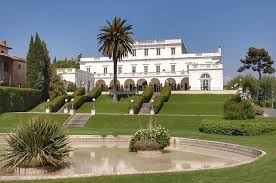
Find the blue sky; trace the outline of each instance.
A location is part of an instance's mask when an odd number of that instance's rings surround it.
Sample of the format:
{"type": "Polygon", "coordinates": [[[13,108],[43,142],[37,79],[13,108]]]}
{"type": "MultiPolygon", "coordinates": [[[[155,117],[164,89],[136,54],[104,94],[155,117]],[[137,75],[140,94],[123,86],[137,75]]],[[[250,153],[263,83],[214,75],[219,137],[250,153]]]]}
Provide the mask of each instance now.
{"type": "Polygon", "coordinates": [[[182,38],[187,46],[189,52],[206,52],[215,51],[220,44],[223,49],[223,60],[225,71],[224,73],[226,81],[231,76],[238,75],[236,71],[239,66],[240,58],[244,57],[248,48],[252,46],[257,47],[266,48],[270,53],[273,59],[276,60],[276,1],[272,0],[188,0],[138,0],[134,1],[128,0],[46,0],[42,1],[34,0],[0,0],[1,6],[0,40],[7,40],[9,45],[13,47],[12,54],[22,57],[26,57],[30,36],[38,32],[41,38],[46,41],[51,57],[57,57],[57,59],[69,58],[81,53],[85,56],[99,56],[97,49],[96,36],[99,32],[100,27],[104,24],[106,19],[110,19],[117,16],[127,19],[129,23],[133,25],[135,35],[134,38],[140,40],[175,38],[182,38]]]}

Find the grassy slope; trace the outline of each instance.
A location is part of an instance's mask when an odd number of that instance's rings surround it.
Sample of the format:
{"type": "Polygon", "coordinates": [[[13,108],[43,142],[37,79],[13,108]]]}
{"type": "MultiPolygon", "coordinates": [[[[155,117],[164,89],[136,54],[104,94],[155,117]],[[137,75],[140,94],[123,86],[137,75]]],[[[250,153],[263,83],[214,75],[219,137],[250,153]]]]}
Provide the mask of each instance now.
{"type": "MultiPolygon", "coordinates": [[[[130,97],[128,98],[122,98],[118,101],[120,102],[114,102],[112,101],[112,97],[107,95],[102,95],[96,100],[95,105],[98,114],[99,113],[118,113],[127,114],[128,112],[128,108],[130,101],[130,97]]],[[[76,112],[85,113],[90,113],[90,112],[92,108],[92,102],[85,102],[79,109],[78,108],[76,112]]]]}
{"type": "Polygon", "coordinates": [[[32,112],[45,112],[47,106],[47,102],[43,102],[41,103],[35,107],[31,110],[29,111],[32,112]]]}
{"type": "Polygon", "coordinates": [[[0,116],[0,133],[4,133],[12,131],[20,122],[27,122],[29,118],[34,117],[40,117],[47,118],[50,120],[52,120],[63,123],[64,122],[68,119],[69,115],[63,114],[41,114],[23,113],[5,113],[1,115],[0,116]]]}
{"type": "Polygon", "coordinates": [[[198,95],[189,94],[185,95],[171,95],[171,96],[168,102],[166,102],[159,113],[160,114],[199,114],[218,115],[222,115],[223,113],[223,106],[224,98],[229,96],[227,95],[218,95],[206,94],[198,95]]]}

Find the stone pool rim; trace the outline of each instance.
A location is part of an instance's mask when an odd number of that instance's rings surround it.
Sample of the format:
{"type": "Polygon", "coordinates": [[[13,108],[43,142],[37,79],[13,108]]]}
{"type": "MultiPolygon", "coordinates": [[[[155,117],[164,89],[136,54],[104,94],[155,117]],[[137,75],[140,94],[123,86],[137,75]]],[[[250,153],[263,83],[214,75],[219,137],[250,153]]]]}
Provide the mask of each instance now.
{"type": "MultiPolygon", "coordinates": [[[[196,169],[183,170],[175,171],[177,170],[154,171],[150,171],[134,173],[112,174],[100,175],[86,174],[64,175],[51,175],[47,176],[43,175],[40,176],[26,175],[1,176],[0,181],[29,180],[56,179],[76,178],[87,177],[111,176],[122,175],[134,175],[143,174],[162,173],[185,172],[203,170],[207,170],[222,169],[251,163],[262,157],[266,155],[265,151],[255,148],[247,146],[236,144],[222,142],[218,141],[214,141],[197,139],[180,137],[171,137],[171,145],[175,144],[178,145],[185,145],[197,147],[207,148],[230,152],[248,156],[252,158],[251,160],[244,161],[228,165],[221,167],[202,168],[196,169]]],[[[110,135],[105,136],[99,135],[69,135],[69,139],[70,139],[72,143],[85,142],[129,142],[132,136],[126,135],[120,135],[116,136],[110,135]]],[[[0,144],[3,144],[8,136],[8,133],[0,134],[0,144]]],[[[206,154],[205,152],[201,154],[206,154]]]]}

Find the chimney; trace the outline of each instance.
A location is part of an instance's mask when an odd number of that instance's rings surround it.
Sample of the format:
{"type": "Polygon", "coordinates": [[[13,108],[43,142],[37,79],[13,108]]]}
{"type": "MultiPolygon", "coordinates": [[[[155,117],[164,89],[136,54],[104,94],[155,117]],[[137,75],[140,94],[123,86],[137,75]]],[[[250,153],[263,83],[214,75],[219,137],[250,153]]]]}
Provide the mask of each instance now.
{"type": "Polygon", "coordinates": [[[1,41],[1,44],[6,45],[6,39],[5,41],[1,41]]]}

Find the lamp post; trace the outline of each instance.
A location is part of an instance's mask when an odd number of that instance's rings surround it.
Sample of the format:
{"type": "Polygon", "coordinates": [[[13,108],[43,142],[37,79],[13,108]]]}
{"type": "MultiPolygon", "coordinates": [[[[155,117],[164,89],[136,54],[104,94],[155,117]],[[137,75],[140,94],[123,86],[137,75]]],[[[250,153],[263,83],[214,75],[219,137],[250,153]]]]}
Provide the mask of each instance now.
{"type": "Polygon", "coordinates": [[[64,113],[68,113],[68,99],[65,99],[65,102],[64,113]]]}
{"type": "Polygon", "coordinates": [[[92,99],[92,104],[91,115],[93,115],[93,117],[96,113],[95,104],[95,98],[92,99]]]}
{"type": "Polygon", "coordinates": [[[75,114],[74,105],[74,98],[72,98],[71,101],[72,105],[71,103],[70,115],[74,115],[75,114]]]}
{"type": "Polygon", "coordinates": [[[47,99],[47,104],[46,113],[50,113],[50,101],[51,100],[47,99]]]}
{"type": "Polygon", "coordinates": [[[129,109],[129,114],[132,115],[134,114],[133,104],[134,100],[132,98],[130,102],[131,102],[130,111],[129,109]]]}
{"type": "Polygon", "coordinates": [[[154,115],[155,114],[154,109],[154,101],[155,100],[151,99],[151,104],[150,115],[154,115]]]}

